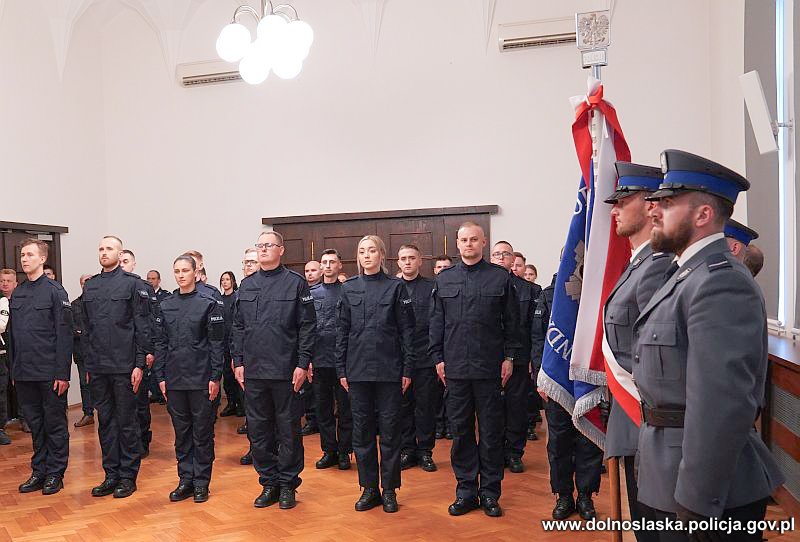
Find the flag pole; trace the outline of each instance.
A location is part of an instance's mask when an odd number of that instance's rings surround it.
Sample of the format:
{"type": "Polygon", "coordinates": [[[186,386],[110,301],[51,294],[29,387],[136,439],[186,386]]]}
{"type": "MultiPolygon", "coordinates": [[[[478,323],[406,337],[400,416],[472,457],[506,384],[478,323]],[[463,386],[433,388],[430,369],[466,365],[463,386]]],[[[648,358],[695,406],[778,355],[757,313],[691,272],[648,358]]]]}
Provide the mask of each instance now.
{"type": "MultiPolygon", "coordinates": [[[[576,41],[578,48],[581,52],[582,65],[584,69],[591,68],[591,74],[594,79],[601,81],[601,67],[607,65],[607,49],[610,43],[610,23],[611,15],[610,11],[600,11],[576,14],[576,41]]],[[[610,484],[610,498],[611,502],[610,519],[615,520],[621,520],[621,496],[619,458],[613,456],[607,460],[607,471],[610,484]]],[[[593,184],[595,183],[598,170],[598,151],[603,133],[602,113],[594,108],[590,113],[591,117],[590,129],[592,142],[593,184]]],[[[611,542],[622,542],[622,532],[619,528],[611,531],[611,542]]],[[[590,187],[593,191],[595,186],[590,187]]]]}

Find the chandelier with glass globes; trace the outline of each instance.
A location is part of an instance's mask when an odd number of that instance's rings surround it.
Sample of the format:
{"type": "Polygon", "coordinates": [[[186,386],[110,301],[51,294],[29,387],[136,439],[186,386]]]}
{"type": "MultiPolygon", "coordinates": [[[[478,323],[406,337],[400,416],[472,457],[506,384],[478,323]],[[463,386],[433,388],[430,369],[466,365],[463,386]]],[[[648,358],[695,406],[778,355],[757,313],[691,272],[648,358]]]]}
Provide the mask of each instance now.
{"type": "Polygon", "coordinates": [[[313,30],[309,24],[299,19],[296,9],[290,5],[284,4],[273,6],[271,0],[264,0],[261,6],[261,13],[249,5],[241,5],[235,11],[231,22],[222,29],[216,42],[216,50],[220,58],[228,62],[239,62],[239,71],[243,81],[254,85],[262,83],[272,70],[280,79],[294,79],[302,70],[303,62],[308,56],[314,37],[313,30]],[[250,14],[257,22],[256,40],[252,40],[250,30],[238,21],[243,14],[250,14]]]}

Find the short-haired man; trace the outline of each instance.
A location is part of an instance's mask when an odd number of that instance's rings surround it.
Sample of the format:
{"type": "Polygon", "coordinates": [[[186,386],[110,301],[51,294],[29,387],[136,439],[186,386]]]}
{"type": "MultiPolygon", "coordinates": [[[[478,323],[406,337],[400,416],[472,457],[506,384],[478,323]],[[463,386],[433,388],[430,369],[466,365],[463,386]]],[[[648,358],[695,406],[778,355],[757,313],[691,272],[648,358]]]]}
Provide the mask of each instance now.
{"type": "Polygon", "coordinates": [[[434,265],[433,272],[435,276],[439,274],[442,270],[452,266],[453,265],[453,261],[451,257],[447,255],[441,255],[434,258],[434,265]]]}
{"type": "Polygon", "coordinates": [[[9,363],[7,350],[8,336],[6,330],[9,313],[9,299],[17,285],[16,270],[4,268],[0,270],[0,445],[7,445],[11,443],[11,439],[6,433],[4,428],[8,418],[8,407],[9,399],[8,394],[10,381],[9,372],[9,363]]]}
{"type": "Polygon", "coordinates": [[[434,362],[428,354],[429,340],[430,304],[434,281],[421,275],[420,270],[423,263],[422,255],[418,247],[412,244],[403,244],[398,251],[398,265],[402,274],[402,279],[412,300],[415,316],[415,325],[413,342],[416,353],[416,365],[411,376],[412,384],[403,396],[401,412],[402,449],[400,459],[401,470],[418,465],[425,471],[433,472],[438,469],[432,457],[435,440],[436,413],[438,406],[440,390],[434,362]]]}
{"type": "MultiPolygon", "coordinates": [[[[661,161],[665,177],[657,192],[647,198],[658,203],[651,211],[653,250],[677,254],[663,285],[657,290],[634,323],[633,376],[641,396],[642,421],[638,445],[638,497],[646,519],[698,521],[702,529],[693,533],[669,531],[658,532],[659,539],[717,540],[725,536],[709,529],[708,518],[719,518],[730,524],[740,521],[743,526],[764,519],[768,499],[785,479],[754,425],[764,398],[767,367],[767,326],[764,300],[749,271],[731,254],[723,233],[725,222],[731,216],[738,193],[750,187],[748,181],[734,171],[701,157],[683,151],[669,150],[662,152],[661,161]]],[[[738,539],[761,540],[761,530],[738,539]]]]}
{"type": "Polygon", "coordinates": [[[316,415],[320,436],[320,443],[324,455],[315,464],[317,469],[325,469],[337,465],[340,470],[350,469],[351,463],[353,422],[351,408],[348,394],[340,384],[335,365],[335,358],[337,314],[337,305],[341,299],[342,285],[337,278],[342,266],[340,255],[335,249],[325,249],[320,258],[323,280],[309,290],[314,298],[317,321],[317,337],[314,349],[313,362],[309,370],[309,378],[312,382],[315,400],[316,415]]]}
{"type": "Polygon", "coordinates": [[[451,462],[457,481],[456,498],[447,511],[456,517],[482,506],[487,515],[495,517],[503,514],[498,502],[503,476],[503,406],[501,396],[502,388],[512,375],[514,358],[520,348],[518,337],[519,308],[510,274],[506,270],[485,261],[482,254],[487,241],[482,227],[468,221],[459,228],[456,238],[462,261],[438,274],[432,298],[433,307],[431,316],[429,353],[436,363],[437,373],[447,387],[447,411],[454,437],[451,452],[451,462]],[[475,433],[476,415],[480,439],[477,443],[475,433]]]}
{"type": "Polygon", "coordinates": [[[237,381],[244,387],[246,398],[246,415],[253,462],[263,489],[253,504],[259,509],[279,502],[282,509],[290,509],[296,505],[296,489],[301,482],[299,475],[303,469],[303,450],[297,393],[306,379],[316,338],[316,317],[313,298],[304,277],[280,265],[284,253],[283,238],[278,232],[270,231],[261,234],[256,245],[259,251],[260,271],[242,280],[235,303],[232,333],[232,353],[237,381]]]}
{"type": "MultiPolygon", "coordinates": [[[[244,277],[248,277],[258,271],[259,267],[258,256],[258,250],[251,247],[244,250],[244,259],[242,262],[242,268],[244,277]]],[[[249,446],[247,453],[240,458],[240,464],[245,465],[253,465],[251,449],[249,446]]],[[[240,386],[240,403],[243,410],[246,410],[246,398],[240,386]]],[[[237,428],[237,434],[247,434],[247,425],[246,421],[237,428]]],[[[231,359],[231,364],[233,368],[233,362],[231,359]]],[[[229,347],[232,348],[232,343],[229,347]]]]}
{"type": "MultiPolygon", "coordinates": [[[[610,213],[618,236],[628,239],[632,252],[630,262],[606,300],[604,311],[604,339],[612,355],[607,355],[609,365],[615,372],[630,380],[633,362],[631,351],[633,323],[663,281],[664,273],[671,264],[672,254],[654,251],[649,242],[653,225],[648,215],[654,204],[644,198],[656,191],[664,178],[660,168],[625,162],[616,162],[618,179],[617,190],[604,201],[612,206],[610,213]]],[[[629,508],[632,520],[642,520],[637,500],[637,487],[635,475],[635,457],[638,443],[639,429],[614,397],[607,423],[605,458],[620,458],[624,466],[629,508]]],[[[576,432],[568,437],[575,443],[575,458],[563,458],[575,464],[578,493],[577,508],[582,518],[589,519],[595,516],[591,495],[600,488],[600,461],[593,462],[597,447],[592,443],[583,443],[576,432]],[[595,472],[587,468],[594,463],[595,472]],[[580,446],[587,448],[581,454],[580,446]]],[[[559,496],[553,515],[555,519],[565,519],[575,508],[572,492],[572,481],[563,480],[564,486],[552,488],[559,496]]],[[[571,416],[554,401],[549,401],[547,414],[549,428],[552,417],[554,426],[571,421],[571,416]]],[[[652,531],[635,531],[636,539],[641,542],[654,539],[652,531]]]]}
{"type": "MultiPolygon", "coordinates": [[[[186,255],[190,256],[195,260],[196,268],[196,287],[199,293],[209,296],[221,303],[222,301],[222,294],[215,286],[207,284],[205,280],[202,278],[205,274],[204,259],[203,255],[197,250],[191,250],[184,253],[186,255]]],[[[218,395],[217,402],[219,399],[218,395]]]]}
{"type": "Polygon", "coordinates": [[[514,370],[504,387],[503,400],[505,423],[505,464],[512,473],[522,473],[524,469],[522,458],[525,449],[528,425],[528,403],[532,385],[531,378],[531,329],[536,302],[541,292],[541,288],[525,280],[513,271],[518,252],[514,252],[512,245],[506,241],[498,241],[493,247],[490,255],[492,263],[501,267],[510,273],[512,285],[516,293],[516,298],[519,304],[519,320],[516,324],[516,330],[521,347],[513,361],[514,370]]]}
{"type": "Polygon", "coordinates": [[[43,268],[44,275],[45,275],[48,279],[56,281],[56,277],[54,269],[50,265],[46,264],[43,268]]]}
{"type": "Polygon", "coordinates": [[[730,218],[725,222],[724,234],[731,252],[740,262],[744,262],[746,256],[747,248],[753,240],[758,239],[759,235],[756,231],[730,218]]]}
{"type": "Polygon", "coordinates": [[[48,245],[41,240],[31,239],[23,242],[20,249],[20,264],[28,279],[16,289],[10,303],[10,316],[8,321],[11,374],[16,386],[20,407],[31,428],[33,441],[32,474],[28,480],[19,486],[20,494],[41,490],[44,495],[55,494],[63,488],[63,476],[67,467],[69,451],[69,439],[66,414],[67,400],[72,358],[72,313],[67,294],[61,285],[45,276],[43,267],[48,255],[48,245]]]}
{"type": "MultiPolygon", "coordinates": [[[[152,440],[150,403],[149,392],[155,381],[152,368],[155,360],[154,352],[150,351],[146,356],[146,367],[143,372],[141,385],[137,394],[137,416],[140,426],[140,434],[142,442],[142,459],[148,457],[150,444],[152,440]]],[[[148,292],[150,304],[151,324],[153,330],[158,329],[157,319],[161,317],[160,305],[151,285],[135,274],[136,262],[135,254],[130,250],[120,250],[120,267],[126,272],[139,278],[139,287],[148,292]]],[[[159,391],[159,396],[163,399],[163,395],[159,391]]],[[[153,342],[156,336],[153,334],[153,342]]]]}
{"type": "MultiPolygon", "coordinates": [[[[315,390],[311,382],[306,381],[303,386],[301,392],[304,414],[305,412],[305,424],[302,428],[301,433],[305,437],[319,432],[319,425],[316,416],[316,409],[315,390]]],[[[309,288],[321,283],[322,269],[319,261],[311,260],[305,264],[304,271],[305,277],[309,288]]]]}
{"type": "Polygon", "coordinates": [[[526,260],[525,256],[521,252],[515,251],[513,252],[514,258],[511,268],[511,272],[516,276],[520,278],[524,279],[526,260]]]}
{"type": "Polygon", "coordinates": [[[762,250],[756,245],[751,243],[747,247],[745,254],[744,263],[751,273],[754,278],[757,276],[763,267],[764,263],[764,255],[762,250]]]}
{"type": "MultiPolygon", "coordinates": [[[[445,402],[446,388],[439,380],[438,409],[437,407],[436,418],[435,439],[440,439],[445,438],[449,440],[453,438],[446,412],[446,400],[445,402]]],[[[437,276],[442,270],[452,266],[453,262],[451,257],[447,255],[441,255],[434,258],[434,265],[433,270],[434,276],[437,276]]]]}
{"type": "Polygon", "coordinates": [[[171,295],[171,292],[161,288],[161,280],[160,271],[152,269],[147,272],[146,276],[146,280],[151,287],[159,303],[167,297],[171,295]]]}
{"type": "Polygon", "coordinates": [[[81,295],[72,301],[73,325],[73,358],[77,367],[79,380],[83,414],[82,418],[73,424],[77,428],[95,424],[90,389],[85,368],[85,359],[81,347],[81,339],[85,326],[85,320],[83,310],[83,290],[85,283],[92,275],[85,274],[80,277],[81,295]]]}
{"type": "Polygon", "coordinates": [[[315,285],[320,283],[322,276],[322,268],[320,262],[315,260],[311,260],[306,263],[304,269],[305,277],[308,284],[309,288],[315,285]]]}
{"type": "Polygon", "coordinates": [[[94,405],[98,418],[98,429],[105,480],[92,490],[92,496],[99,497],[114,494],[114,498],[125,498],[135,492],[142,451],[140,428],[137,417],[136,399],[146,364],[146,355],[153,352],[151,310],[151,297],[138,276],[124,271],[119,265],[120,253],[123,249],[122,242],[117,236],[106,236],[101,239],[98,250],[102,272],[87,280],[84,285],[83,301],[85,328],[82,334],[82,347],[94,405]]]}

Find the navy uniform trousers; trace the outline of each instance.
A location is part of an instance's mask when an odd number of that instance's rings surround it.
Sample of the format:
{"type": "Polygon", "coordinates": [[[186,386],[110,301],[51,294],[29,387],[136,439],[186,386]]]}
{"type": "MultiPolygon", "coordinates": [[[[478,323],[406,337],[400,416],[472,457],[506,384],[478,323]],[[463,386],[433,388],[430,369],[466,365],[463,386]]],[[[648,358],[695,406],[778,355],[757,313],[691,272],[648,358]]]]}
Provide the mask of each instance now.
{"type": "Polygon", "coordinates": [[[208,390],[168,390],[167,408],[172,420],[175,436],[175,450],[178,463],[178,473],[180,481],[198,487],[209,487],[213,462],[215,457],[214,450],[214,411],[213,404],[208,398],[208,390]]]}
{"type": "Polygon", "coordinates": [[[412,383],[403,398],[401,414],[402,436],[402,451],[413,456],[420,457],[424,455],[431,455],[435,444],[436,416],[440,401],[439,395],[438,377],[434,367],[415,369],[412,375],[412,383]]]}
{"type": "Polygon", "coordinates": [[[302,482],[299,476],[304,466],[304,454],[300,423],[302,412],[302,404],[294,391],[291,381],[248,378],[245,383],[246,417],[254,468],[258,472],[260,485],[265,486],[296,488],[302,482]]]}
{"type": "Polygon", "coordinates": [[[403,394],[401,382],[349,382],[350,397],[353,421],[353,448],[356,455],[360,486],[364,488],[377,488],[379,484],[379,475],[377,429],[380,428],[380,486],[384,489],[395,489],[400,487],[400,461],[401,441],[400,414],[403,394]]]}
{"type": "Polygon", "coordinates": [[[22,413],[30,427],[34,451],[31,462],[32,473],[40,475],[55,475],[62,477],[67,467],[69,451],[69,438],[66,413],[67,403],[67,393],[65,392],[59,397],[53,389],[53,381],[21,381],[17,380],[15,384],[22,413]]]}
{"type": "Polygon", "coordinates": [[[552,398],[545,402],[545,410],[548,428],[547,450],[550,469],[550,480],[552,493],[562,495],[572,495],[576,485],[579,493],[599,493],[603,451],[575,428],[571,415],[552,398]]]}
{"type": "Polygon", "coordinates": [[[130,374],[91,374],[90,384],[93,403],[98,415],[98,435],[102,453],[102,465],[107,479],[114,481],[122,479],[136,480],[141,462],[141,451],[140,426],[137,417],[137,395],[133,392],[130,374]]]}
{"type": "Polygon", "coordinates": [[[446,408],[453,437],[451,452],[451,462],[457,482],[456,496],[467,499],[474,499],[481,496],[499,499],[501,492],[501,484],[504,474],[503,440],[504,428],[504,416],[500,379],[461,379],[447,378],[446,408]],[[479,441],[476,441],[475,428],[475,417],[478,421],[479,441]]]}
{"type": "Polygon", "coordinates": [[[317,424],[319,428],[321,447],[323,451],[334,455],[339,454],[350,454],[353,450],[353,420],[349,395],[341,385],[334,368],[324,367],[315,367],[313,381],[317,424]],[[334,414],[334,403],[336,407],[336,414],[334,414]]]}

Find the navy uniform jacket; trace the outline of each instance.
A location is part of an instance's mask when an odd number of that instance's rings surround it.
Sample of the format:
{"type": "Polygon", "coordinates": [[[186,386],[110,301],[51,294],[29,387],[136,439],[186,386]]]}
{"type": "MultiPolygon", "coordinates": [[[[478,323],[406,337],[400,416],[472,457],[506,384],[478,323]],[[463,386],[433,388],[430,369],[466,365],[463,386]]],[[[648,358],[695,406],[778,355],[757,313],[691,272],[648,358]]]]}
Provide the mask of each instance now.
{"type": "Polygon", "coordinates": [[[373,275],[360,275],[349,278],[342,286],[342,296],[339,305],[337,329],[336,367],[339,378],[347,378],[349,382],[400,382],[403,377],[412,377],[416,355],[413,344],[415,320],[412,302],[402,281],[394,277],[390,277],[381,271],[373,275]]]}
{"type": "Polygon", "coordinates": [[[159,303],[172,294],[168,291],[162,288],[159,288],[158,292],[155,292],[156,298],[159,303]]]}
{"type": "Polygon", "coordinates": [[[83,302],[85,328],[82,337],[82,352],[84,356],[86,369],[91,374],[128,374],[136,367],[145,369],[145,354],[153,352],[153,323],[151,315],[151,300],[149,290],[144,288],[138,275],[128,273],[117,267],[113,271],[100,273],[87,280],[84,285],[83,302]]]}
{"type": "Polygon", "coordinates": [[[224,346],[224,351],[228,354],[230,353],[231,345],[230,345],[233,320],[233,310],[236,298],[236,290],[229,295],[222,294],[223,314],[225,327],[224,346]]]}
{"type": "Polygon", "coordinates": [[[511,273],[512,282],[519,304],[519,328],[518,330],[521,347],[514,359],[514,366],[526,366],[531,362],[532,356],[532,346],[531,333],[536,305],[541,289],[538,285],[534,284],[511,273]]]}
{"type": "Polygon", "coordinates": [[[60,284],[43,275],[33,281],[25,281],[14,290],[10,302],[10,315],[7,328],[9,333],[8,349],[11,368],[11,379],[21,381],[35,381],[70,380],[73,342],[72,335],[72,312],[67,293],[60,284]]]}
{"type": "Polygon", "coordinates": [[[541,292],[536,302],[531,329],[531,348],[533,380],[536,382],[536,378],[541,367],[543,354],[544,344],[554,297],[555,285],[557,278],[557,274],[554,274],[550,285],[544,288],[541,292]]]}
{"type": "Polygon", "coordinates": [[[160,328],[156,342],[156,360],[154,366],[154,371],[159,382],[165,382],[167,390],[207,390],[209,381],[219,381],[222,375],[225,328],[222,303],[194,290],[192,293],[172,295],[161,303],[162,313],[158,323],[160,328]]]}
{"type": "MultiPolygon", "coordinates": [[[[641,311],[664,281],[664,276],[675,255],[661,252],[654,254],[649,243],[635,256],[621,276],[606,301],[604,312],[604,323],[606,339],[619,365],[628,372],[632,373],[632,361],[633,325],[641,311]]],[[[637,449],[639,428],[613,398],[607,428],[605,446],[605,457],[635,456],[637,449]]]]}
{"type": "Polygon", "coordinates": [[[720,237],[690,257],[652,297],[634,324],[633,374],[643,402],[650,408],[685,410],[683,427],[656,427],[646,423],[641,424],[639,439],[638,500],[650,507],[669,512],[677,512],[677,504],[703,516],[720,517],[725,509],[743,506],[770,496],[784,479],[768,449],[753,426],[764,396],[767,367],[767,340],[766,313],[762,294],[748,270],[731,254],[726,240],[720,237]]]}
{"type": "MultiPolygon", "coordinates": [[[[220,291],[215,287],[201,281],[196,281],[196,289],[201,293],[218,301],[222,301],[222,295],[220,291]]],[[[176,289],[173,294],[178,294],[180,289],[176,289]]]]}
{"type": "Polygon", "coordinates": [[[336,348],[336,340],[337,306],[342,294],[342,284],[338,280],[330,284],[319,283],[311,287],[310,292],[314,299],[314,304],[316,312],[316,327],[317,335],[313,358],[313,367],[335,368],[336,348]]]}
{"type": "Polygon", "coordinates": [[[433,279],[428,278],[418,275],[415,279],[408,281],[402,279],[405,284],[411,298],[415,317],[414,346],[416,356],[416,369],[435,367],[435,364],[429,355],[428,350],[430,338],[429,328],[430,320],[430,312],[432,293],[435,283],[433,279]]]}
{"type": "Polygon", "coordinates": [[[83,302],[82,295],[72,301],[71,306],[72,310],[73,330],[73,354],[74,354],[80,357],[80,340],[85,326],[84,322],[85,320],[83,312],[83,302]]]}
{"type": "Polygon", "coordinates": [[[312,297],[304,277],[280,265],[277,269],[267,271],[261,270],[243,279],[237,292],[238,296],[234,304],[234,320],[232,330],[232,355],[235,367],[245,366],[245,379],[291,380],[295,368],[307,369],[312,358],[316,337],[316,316],[312,297]]]}
{"type": "Polygon", "coordinates": [[[464,379],[489,379],[500,378],[501,366],[504,359],[514,359],[521,347],[518,335],[519,307],[510,272],[502,267],[482,260],[475,264],[467,265],[462,261],[438,273],[432,298],[433,305],[430,326],[430,340],[429,353],[435,364],[444,361],[447,378],[464,379]]]}

